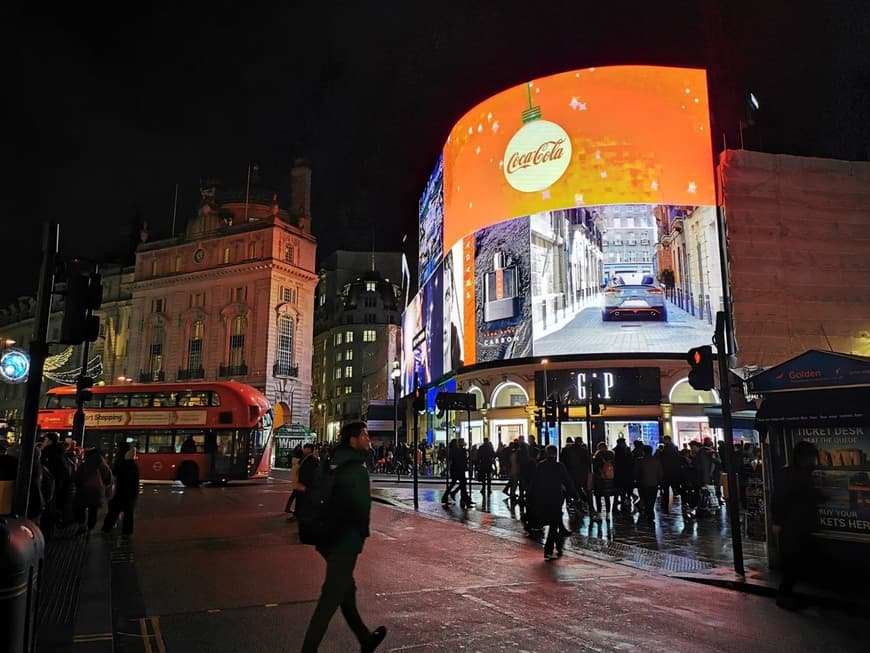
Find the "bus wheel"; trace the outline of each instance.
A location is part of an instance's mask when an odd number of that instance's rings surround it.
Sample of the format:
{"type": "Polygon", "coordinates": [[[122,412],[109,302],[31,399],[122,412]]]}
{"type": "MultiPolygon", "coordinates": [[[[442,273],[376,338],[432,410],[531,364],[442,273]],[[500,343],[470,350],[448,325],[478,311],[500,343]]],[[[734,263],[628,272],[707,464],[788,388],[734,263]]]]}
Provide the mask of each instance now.
{"type": "Polygon", "coordinates": [[[199,474],[198,465],[194,462],[190,461],[186,461],[179,467],[178,478],[185,487],[197,487],[199,484],[199,474]]]}

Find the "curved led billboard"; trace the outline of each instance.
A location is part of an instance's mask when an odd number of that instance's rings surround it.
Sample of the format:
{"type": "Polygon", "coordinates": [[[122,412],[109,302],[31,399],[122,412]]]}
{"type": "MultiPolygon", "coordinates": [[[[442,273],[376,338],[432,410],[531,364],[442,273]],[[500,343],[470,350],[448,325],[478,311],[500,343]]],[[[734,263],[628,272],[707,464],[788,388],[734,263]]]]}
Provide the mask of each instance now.
{"type": "Polygon", "coordinates": [[[426,332],[406,333],[405,354],[412,354],[424,340],[438,341],[439,350],[426,346],[427,377],[434,379],[464,364],[532,356],[593,353],[683,352],[696,344],[708,344],[722,295],[706,73],[699,69],[644,66],[616,66],[577,70],[530,81],[497,94],[474,107],[455,124],[422,195],[420,206],[420,279],[419,322],[426,332]],[[443,299],[437,310],[440,330],[428,314],[436,295],[443,299]]]}

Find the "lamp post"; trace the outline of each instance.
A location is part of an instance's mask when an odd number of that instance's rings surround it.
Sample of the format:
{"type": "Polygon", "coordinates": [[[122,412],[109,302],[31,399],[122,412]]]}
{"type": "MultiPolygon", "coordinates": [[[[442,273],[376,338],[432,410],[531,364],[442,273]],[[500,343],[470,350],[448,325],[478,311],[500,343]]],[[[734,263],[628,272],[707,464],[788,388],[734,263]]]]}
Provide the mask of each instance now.
{"type": "Polygon", "coordinates": [[[397,483],[400,479],[401,471],[400,462],[398,459],[398,398],[400,382],[401,370],[399,361],[394,360],[392,364],[392,369],[390,375],[392,380],[393,388],[394,420],[394,454],[396,461],[397,483]]]}

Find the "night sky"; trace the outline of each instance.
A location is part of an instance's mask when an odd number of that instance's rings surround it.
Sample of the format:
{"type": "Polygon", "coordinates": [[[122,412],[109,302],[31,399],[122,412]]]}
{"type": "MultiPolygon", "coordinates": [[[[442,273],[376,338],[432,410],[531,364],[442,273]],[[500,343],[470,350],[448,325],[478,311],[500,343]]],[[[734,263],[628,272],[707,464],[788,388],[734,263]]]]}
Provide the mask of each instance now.
{"type": "Polygon", "coordinates": [[[73,3],[50,10],[37,4],[3,20],[2,149],[4,265],[0,304],[36,292],[42,224],[52,217],[61,223],[61,247],[64,254],[109,259],[122,257],[141,220],[147,220],[152,240],[169,236],[176,184],[179,188],[176,233],[196,211],[201,180],[217,179],[243,189],[249,164],[258,164],[265,184],[282,187],[296,158],[310,160],[313,173],[313,226],[320,258],[337,249],[398,249],[407,233],[409,257],[416,256],[417,202],[453,122],[485,97],[532,78],[582,67],[616,64],[657,64],[708,67],[716,146],[738,147],[738,124],[749,90],[760,99],[757,125],[743,132],[748,149],[858,160],[870,159],[870,11],[866,0],[833,0],[819,3],[734,0],[659,3],[554,1],[546,2],[320,2],[213,2],[199,6],[162,2],[136,8],[120,3],[73,3]]]}

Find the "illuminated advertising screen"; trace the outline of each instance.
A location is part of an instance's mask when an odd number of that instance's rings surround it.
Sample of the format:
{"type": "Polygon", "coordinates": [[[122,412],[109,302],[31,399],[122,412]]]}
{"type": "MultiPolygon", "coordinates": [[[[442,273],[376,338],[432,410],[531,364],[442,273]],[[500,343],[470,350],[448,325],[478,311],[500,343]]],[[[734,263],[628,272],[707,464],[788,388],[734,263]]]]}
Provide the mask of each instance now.
{"type": "Polygon", "coordinates": [[[439,157],[438,161],[427,183],[420,200],[419,209],[419,283],[422,287],[434,270],[440,263],[442,255],[443,235],[443,211],[444,205],[443,182],[443,158],[439,157]]]}
{"type": "Polygon", "coordinates": [[[435,350],[444,374],[468,364],[545,355],[652,353],[676,353],[710,342],[716,310],[721,310],[722,291],[706,76],[700,69],[643,66],[618,66],[577,70],[530,81],[493,96],[466,113],[453,127],[422,197],[420,207],[420,293],[436,296],[427,288],[439,269],[443,305],[438,316],[426,316],[435,305],[420,299],[421,321],[442,320],[442,329],[427,332],[442,348],[435,350]]]}

